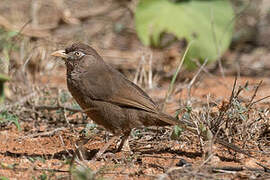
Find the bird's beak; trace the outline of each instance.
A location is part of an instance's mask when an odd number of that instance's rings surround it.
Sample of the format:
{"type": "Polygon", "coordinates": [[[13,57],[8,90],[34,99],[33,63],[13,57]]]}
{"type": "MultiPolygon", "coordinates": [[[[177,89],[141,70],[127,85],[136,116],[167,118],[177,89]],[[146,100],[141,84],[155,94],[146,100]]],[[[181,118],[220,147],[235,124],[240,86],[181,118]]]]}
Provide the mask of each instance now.
{"type": "Polygon", "coordinates": [[[64,59],[67,59],[68,57],[68,56],[65,52],[65,50],[60,50],[53,52],[51,55],[56,57],[60,57],[64,59]]]}

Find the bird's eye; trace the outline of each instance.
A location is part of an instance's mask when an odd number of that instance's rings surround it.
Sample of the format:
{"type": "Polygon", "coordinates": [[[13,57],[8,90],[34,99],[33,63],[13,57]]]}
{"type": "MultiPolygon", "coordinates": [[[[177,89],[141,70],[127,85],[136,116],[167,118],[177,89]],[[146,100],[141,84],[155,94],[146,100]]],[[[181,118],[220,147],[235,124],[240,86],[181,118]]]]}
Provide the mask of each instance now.
{"type": "Polygon", "coordinates": [[[74,54],[75,56],[80,57],[81,55],[81,53],[77,51],[75,51],[74,54]]]}

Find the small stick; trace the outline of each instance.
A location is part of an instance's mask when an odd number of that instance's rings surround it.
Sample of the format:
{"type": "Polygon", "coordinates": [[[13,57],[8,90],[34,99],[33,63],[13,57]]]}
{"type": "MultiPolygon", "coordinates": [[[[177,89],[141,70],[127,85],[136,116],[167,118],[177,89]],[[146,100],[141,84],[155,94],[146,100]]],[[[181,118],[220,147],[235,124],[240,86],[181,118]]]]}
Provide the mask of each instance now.
{"type": "Polygon", "coordinates": [[[264,171],[270,173],[270,169],[264,165],[258,162],[256,162],[256,164],[262,167],[263,169],[264,167],[264,171]]]}
{"type": "Polygon", "coordinates": [[[60,140],[62,145],[63,146],[65,151],[66,151],[71,158],[73,156],[67,149],[63,140],[63,139],[61,135],[59,135],[60,140]]]}
{"type": "MultiPolygon", "coordinates": [[[[42,168],[38,168],[34,167],[33,170],[36,171],[42,171],[57,172],[67,173],[70,171],[57,169],[42,168]]],[[[0,167],[0,169],[8,170],[17,171],[29,171],[29,168],[15,168],[17,167],[13,168],[8,168],[0,167]]]]}
{"type": "Polygon", "coordinates": [[[153,77],[152,73],[153,75],[152,70],[152,59],[153,55],[152,57],[152,51],[150,54],[149,61],[149,65],[148,76],[148,80],[149,88],[152,89],[153,87],[152,78],[153,77]]]}
{"type": "Polygon", "coordinates": [[[188,93],[188,105],[190,101],[191,92],[191,88],[198,76],[208,61],[208,59],[205,59],[204,63],[202,65],[195,75],[190,82],[187,87],[188,93]]]}
{"type": "Polygon", "coordinates": [[[237,76],[236,74],[234,81],[233,87],[230,99],[229,103],[230,102],[231,104],[233,97],[234,99],[234,94],[236,86],[237,80],[237,76]]]}
{"type": "Polygon", "coordinates": [[[53,131],[44,132],[30,135],[22,137],[21,139],[32,138],[38,137],[51,136],[55,134],[56,132],[61,131],[67,128],[62,127],[61,128],[57,128],[52,130],[53,131]]]}
{"type": "Polygon", "coordinates": [[[250,104],[252,105],[249,106],[252,106],[257,103],[265,99],[270,98],[270,94],[269,96],[264,97],[250,104]]]}
{"type": "Polygon", "coordinates": [[[68,107],[65,107],[60,105],[56,106],[51,106],[44,105],[40,106],[34,106],[35,109],[40,110],[48,110],[50,111],[62,109],[60,110],[67,110],[75,113],[79,112],[83,112],[82,110],[68,107]]]}
{"type": "Polygon", "coordinates": [[[142,64],[142,57],[139,63],[137,68],[136,69],[135,77],[134,78],[133,83],[137,84],[139,76],[140,71],[142,64]]]}
{"type": "Polygon", "coordinates": [[[261,80],[258,85],[257,85],[253,95],[250,101],[249,100],[249,105],[248,103],[247,107],[252,107],[250,106],[254,103],[252,103],[255,98],[257,94],[257,92],[263,81],[261,80]]]}

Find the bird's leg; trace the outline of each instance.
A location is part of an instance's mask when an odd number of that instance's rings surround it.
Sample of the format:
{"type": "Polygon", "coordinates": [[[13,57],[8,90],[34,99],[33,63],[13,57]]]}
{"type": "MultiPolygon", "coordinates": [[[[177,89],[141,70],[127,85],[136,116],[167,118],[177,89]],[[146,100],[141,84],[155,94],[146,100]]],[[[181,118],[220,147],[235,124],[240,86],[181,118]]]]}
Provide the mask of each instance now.
{"type": "Polygon", "coordinates": [[[115,136],[111,138],[98,152],[93,159],[97,159],[100,158],[109,147],[118,137],[119,139],[119,136],[115,136]]]}
{"type": "Polygon", "coordinates": [[[120,152],[121,151],[123,147],[128,151],[131,151],[130,148],[129,144],[128,139],[130,132],[129,130],[128,132],[124,133],[124,135],[121,139],[121,141],[118,147],[117,152],[120,152]]]}

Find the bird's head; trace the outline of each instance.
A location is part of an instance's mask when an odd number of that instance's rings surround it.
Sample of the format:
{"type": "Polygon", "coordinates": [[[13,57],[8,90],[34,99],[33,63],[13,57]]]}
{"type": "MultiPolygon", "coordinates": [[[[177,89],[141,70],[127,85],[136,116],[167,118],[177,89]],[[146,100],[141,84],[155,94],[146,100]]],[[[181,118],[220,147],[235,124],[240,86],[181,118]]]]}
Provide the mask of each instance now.
{"type": "MultiPolygon", "coordinates": [[[[81,43],[74,43],[69,47],[64,50],[58,50],[52,53],[51,55],[56,57],[60,57],[64,60],[66,64],[68,69],[70,68],[72,69],[79,64],[81,64],[84,60],[86,56],[90,56],[95,57],[99,56],[95,50],[89,46],[85,44],[81,43]]],[[[87,59],[91,59],[93,58],[89,58],[87,59]]]]}

